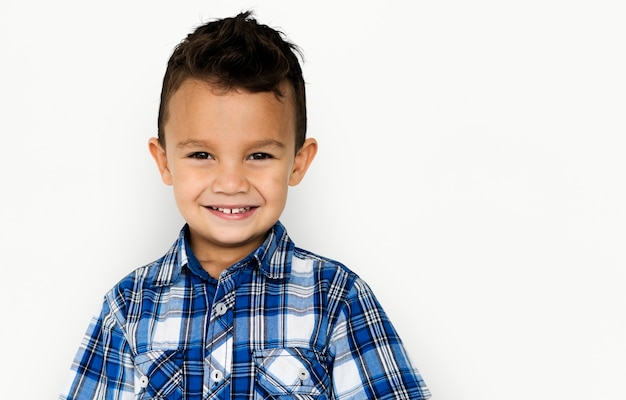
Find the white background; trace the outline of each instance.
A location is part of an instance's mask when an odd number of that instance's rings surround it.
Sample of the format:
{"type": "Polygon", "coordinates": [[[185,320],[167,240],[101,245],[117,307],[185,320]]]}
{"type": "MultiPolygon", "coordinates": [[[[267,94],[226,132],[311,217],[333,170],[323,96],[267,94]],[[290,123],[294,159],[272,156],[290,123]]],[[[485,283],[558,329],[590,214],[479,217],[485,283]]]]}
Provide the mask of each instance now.
{"type": "Polygon", "coordinates": [[[0,163],[2,192],[0,214],[1,399],[52,399],[60,392],[78,344],[105,291],[126,273],[164,254],[182,226],[169,187],[163,186],[147,150],[147,139],[155,134],[161,80],[167,59],[176,43],[202,22],[253,7],[260,21],[282,30],[305,50],[311,136],[318,138],[321,149],[304,182],[290,192],[290,203],[282,219],[297,245],[344,262],[369,282],[402,336],[411,355],[437,400],[626,399],[625,190],[626,156],[626,11],[622,1],[331,1],[106,1],[2,1],[0,8],[0,163]]]}

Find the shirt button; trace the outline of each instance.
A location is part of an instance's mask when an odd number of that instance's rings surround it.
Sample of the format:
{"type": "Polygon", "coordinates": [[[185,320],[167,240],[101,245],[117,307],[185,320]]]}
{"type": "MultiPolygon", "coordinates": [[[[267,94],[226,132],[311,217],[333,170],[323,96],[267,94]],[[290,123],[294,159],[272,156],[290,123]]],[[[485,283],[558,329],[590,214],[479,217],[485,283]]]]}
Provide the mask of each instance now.
{"type": "Polygon", "coordinates": [[[145,376],[141,376],[139,380],[139,384],[141,388],[146,388],[148,385],[149,379],[148,377],[144,375],[145,376]]]}
{"type": "Polygon", "coordinates": [[[310,375],[308,371],[305,369],[303,368],[298,371],[298,378],[302,381],[309,379],[310,375]]]}
{"type": "Polygon", "coordinates": [[[216,315],[221,316],[227,313],[227,306],[223,303],[218,303],[215,305],[215,309],[216,315]]]}
{"type": "Polygon", "coordinates": [[[211,373],[211,379],[216,383],[218,383],[222,381],[224,377],[222,371],[218,370],[213,370],[211,373]]]}

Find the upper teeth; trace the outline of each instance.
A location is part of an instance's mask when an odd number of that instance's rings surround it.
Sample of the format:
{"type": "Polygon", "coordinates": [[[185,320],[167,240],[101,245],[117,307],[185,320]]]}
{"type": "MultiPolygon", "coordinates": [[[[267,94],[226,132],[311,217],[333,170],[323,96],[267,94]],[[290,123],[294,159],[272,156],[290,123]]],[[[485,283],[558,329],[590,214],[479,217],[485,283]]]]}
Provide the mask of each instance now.
{"type": "Polygon", "coordinates": [[[243,213],[250,210],[250,207],[238,208],[229,209],[231,208],[225,208],[211,207],[215,210],[228,214],[232,214],[243,213]]]}

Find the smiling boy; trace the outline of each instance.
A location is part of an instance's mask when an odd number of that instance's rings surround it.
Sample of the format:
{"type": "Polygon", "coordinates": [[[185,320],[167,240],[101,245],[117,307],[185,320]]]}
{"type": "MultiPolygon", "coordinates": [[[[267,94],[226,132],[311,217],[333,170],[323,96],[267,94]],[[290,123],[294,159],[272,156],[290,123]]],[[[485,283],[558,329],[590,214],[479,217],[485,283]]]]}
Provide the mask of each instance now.
{"type": "Polygon", "coordinates": [[[173,186],[177,206],[188,225],[191,250],[211,277],[219,278],[221,272],[246,256],[261,245],[270,229],[278,220],[285,206],[288,186],[298,184],[303,177],[316,152],[317,142],[309,137],[296,150],[295,111],[291,86],[283,81],[276,87],[283,95],[279,98],[272,92],[251,93],[239,88],[224,89],[214,84],[188,77],[173,94],[169,101],[164,127],[165,137],[150,139],[149,146],[164,182],[173,186]]]}
{"type": "Polygon", "coordinates": [[[61,399],[425,399],[430,395],[418,371],[411,365],[401,341],[369,287],[343,264],[295,247],[279,219],[286,202],[288,188],[301,182],[318,149],[315,139],[306,138],[306,111],[304,81],[295,46],[285,41],[281,33],[257,22],[247,12],[234,17],[213,21],[198,28],[178,45],[171,57],[164,78],[159,117],[159,135],[148,143],[164,183],[172,186],[178,208],[186,223],[172,247],[162,258],[131,273],[106,294],[101,313],[91,323],[72,366],[71,380],[61,399]]]}

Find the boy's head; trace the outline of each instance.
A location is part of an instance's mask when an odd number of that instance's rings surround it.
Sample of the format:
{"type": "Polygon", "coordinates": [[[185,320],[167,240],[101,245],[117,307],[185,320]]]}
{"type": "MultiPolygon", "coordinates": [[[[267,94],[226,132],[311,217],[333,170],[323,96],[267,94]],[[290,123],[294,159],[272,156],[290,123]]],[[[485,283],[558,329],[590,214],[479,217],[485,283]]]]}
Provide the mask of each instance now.
{"type": "Polygon", "coordinates": [[[165,141],[164,126],[169,116],[168,107],[172,94],[179,88],[184,81],[190,78],[206,82],[225,91],[237,89],[252,93],[265,92],[273,92],[278,98],[290,95],[280,88],[282,82],[286,81],[293,91],[292,99],[295,110],[296,136],[296,151],[303,145],[306,135],[307,121],[305,87],[301,66],[298,60],[299,50],[297,46],[283,39],[282,33],[265,25],[260,24],[252,18],[250,12],[245,12],[233,17],[213,21],[199,27],[177,46],[169,60],[163,82],[158,119],[158,139],[164,147],[165,141]]]}
{"type": "Polygon", "coordinates": [[[288,187],[300,183],[317,150],[316,140],[305,137],[306,121],[304,83],[294,46],[283,40],[280,33],[249,18],[249,13],[243,13],[235,17],[211,22],[199,28],[177,47],[170,59],[164,79],[159,118],[158,138],[150,139],[149,146],[164,183],[172,186],[178,208],[188,225],[192,250],[209,273],[217,277],[223,269],[244,257],[260,245],[283,211],[286,203],[288,187]]]}

